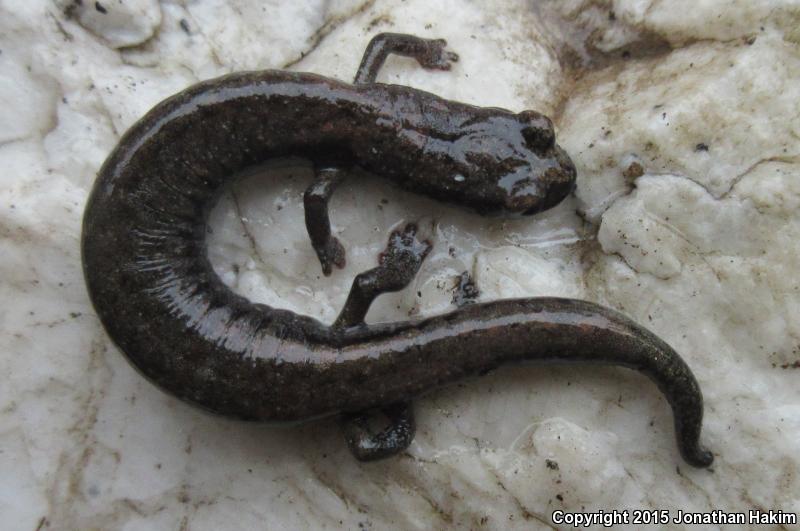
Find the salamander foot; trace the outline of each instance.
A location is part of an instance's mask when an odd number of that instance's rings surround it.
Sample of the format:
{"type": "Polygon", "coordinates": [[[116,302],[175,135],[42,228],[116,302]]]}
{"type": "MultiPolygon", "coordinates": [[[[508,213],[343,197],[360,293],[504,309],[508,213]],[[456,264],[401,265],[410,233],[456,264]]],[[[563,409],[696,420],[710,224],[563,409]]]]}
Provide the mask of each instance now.
{"type": "Polygon", "coordinates": [[[369,424],[377,418],[373,411],[343,414],[342,419],[342,426],[346,441],[353,455],[360,461],[372,461],[386,458],[394,455],[404,450],[409,446],[415,435],[415,424],[412,405],[408,402],[402,402],[380,409],[381,413],[389,420],[389,425],[376,434],[371,430],[369,424]]]}
{"type": "Polygon", "coordinates": [[[422,263],[433,246],[429,241],[417,239],[417,225],[409,224],[401,231],[395,231],[391,234],[386,248],[379,256],[379,266],[361,273],[355,277],[347,301],[333,325],[334,328],[345,328],[363,323],[368,310],[375,298],[381,294],[398,291],[406,287],[415,277],[422,263]]]}
{"type": "Polygon", "coordinates": [[[429,240],[418,240],[417,235],[417,226],[412,223],[406,225],[402,231],[398,230],[391,233],[386,249],[379,256],[379,261],[381,273],[379,274],[380,292],[396,291],[405,288],[414,278],[418,272],[423,261],[433,247],[429,240]]]}

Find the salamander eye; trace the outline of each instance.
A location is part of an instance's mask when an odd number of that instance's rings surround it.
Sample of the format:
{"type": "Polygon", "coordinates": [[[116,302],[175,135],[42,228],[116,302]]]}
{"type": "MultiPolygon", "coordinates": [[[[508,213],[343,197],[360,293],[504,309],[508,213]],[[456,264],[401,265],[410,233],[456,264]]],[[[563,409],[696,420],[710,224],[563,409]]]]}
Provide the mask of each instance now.
{"type": "Polygon", "coordinates": [[[527,144],[531,149],[540,150],[547,150],[552,148],[555,143],[555,134],[552,122],[549,118],[535,111],[523,111],[517,115],[522,126],[521,132],[527,144]]]}

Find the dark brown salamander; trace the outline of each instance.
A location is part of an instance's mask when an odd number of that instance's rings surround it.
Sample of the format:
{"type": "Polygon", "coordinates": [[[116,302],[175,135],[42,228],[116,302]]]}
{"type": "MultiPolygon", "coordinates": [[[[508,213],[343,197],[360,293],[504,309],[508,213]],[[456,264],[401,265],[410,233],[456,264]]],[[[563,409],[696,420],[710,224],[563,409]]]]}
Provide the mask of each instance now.
{"type": "Polygon", "coordinates": [[[552,298],[519,299],[468,305],[452,313],[418,321],[368,325],[363,320],[375,296],[404,288],[414,278],[431,244],[418,238],[413,224],[393,234],[376,268],[358,275],[342,312],[332,327],[293,312],[253,303],[233,293],[214,273],[205,253],[206,216],[222,188],[244,169],[275,157],[300,156],[312,160],[319,178],[305,194],[306,225],[325,274],[344,263],[344,249],[331,234],[326,205],[341,172],[356,165],[418,192],[486,212],[535,213],[558,204],[574,187],[575,169],[567,154],[555,144],[551,120],[531,110],[519,113],[452,102],[412,88],[374,83],[377,72],[389,52],[414,57],[425,68],[448,69],[457,56],[444,50],[444,41],[383,33],[371,41],[353,85],[315,75],[278,71],[233,74],[198,84],[160,103],[125,134],[102,168],[85,210],[82,240],[84,270],[91,299],[110,337],[147,378],[177,397],[219,414],[249,420],[292,422],[342,413],[346,441],[359,459],[376,459],[402,451],[413,439],[414,423],[409,400],[437,387],[511,363],[531,361],[617,364],[643,372],[657,384],[673,408],[678,445],[683,456],[692,466],[709,466],[713,456],[699,445],[703,409],[700,388],[686,364],[666,343],[619,313],[589,302],[552,298]],[[368,427],[368,411],[377,408],[390,420],[388,428],[374,435],[368,427]]]}

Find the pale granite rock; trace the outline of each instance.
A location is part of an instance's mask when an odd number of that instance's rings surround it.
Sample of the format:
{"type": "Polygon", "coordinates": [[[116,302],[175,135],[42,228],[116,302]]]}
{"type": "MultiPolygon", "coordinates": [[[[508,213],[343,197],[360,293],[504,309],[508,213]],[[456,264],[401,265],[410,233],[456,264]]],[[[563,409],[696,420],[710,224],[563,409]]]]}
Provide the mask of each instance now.
{"type": "Polygon", "coordinates": [[[162,18],[159,4],[157,0],[130,0],[122,1],[97,0],[93,2],[80,0],[57,0],[56,4],[68,17],[73,18],[84,28],[114,48],[121,48],[139,45],[151,38],[158,31],[162,18]]]}
{"type": "Polygon", "coordinates": [[[425,528],[550,529],[552,510],[582,511],[645,508],[692,511],[766,509],[800,512],[800,307],[800,84],[800,6],[796,1],[500,0],[485,2],[401,0],[268,2],[207,0],[119,2],[83,3],[0,0],[0,372],[0,529],[421,529],[425,528]],[[683,355],[700,380],[707,402],[704,440],[716,455],[713,471],[691,469],[677,455],[669,407],[653,385],[635,373],[613,368],[513,368],[418,399],[418,436],[408,452],[395,459],[363,466],[350,457],[334,420],[282,429],[214,418],[162,394],[133,370],[111,344],[94,315],[83,284],[79,248],[81,214],[94,174],[123,131],[155,103],[198,80],[238,70],[283,67],[351,79],[369,37],[383,30],[446,38],[462,58],[451,72],[423,72],[409,59],[391,58],[379,77],[478,105],[538,109],[554,117],[560,141],[579,167],[577,195],[534,219],[488,219],[418,197],[365,174],[351,175],[333,198],[333,229],[348,249],[348,266],[323,278],[302,224],[301,192],[311,178],[309,167],[284,162],[242,181],[222,198],[211,217],[210,257],[221,277],[240,294],[332,322],[355,274],[372,266],[391,229],[413,219],[436,245],[412,287],[380,299],[367,319],[379,321],[442,313],[451,308],[455,278],[469,270],[485,299],[556,294],[593,300],[625,312],[663,337],[683,355]]]}

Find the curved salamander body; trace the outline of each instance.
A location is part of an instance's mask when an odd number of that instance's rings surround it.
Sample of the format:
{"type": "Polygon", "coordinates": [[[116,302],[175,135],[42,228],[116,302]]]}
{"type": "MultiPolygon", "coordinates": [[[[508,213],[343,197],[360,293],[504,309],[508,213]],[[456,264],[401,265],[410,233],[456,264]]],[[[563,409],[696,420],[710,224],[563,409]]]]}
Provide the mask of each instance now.
{"type": "Polygon", "coordinates": [[[315,75],[272,71],[236,74],[201,83],[157,105],[125,135],[102,168],[86,208],[82,240],[84,268],[91,299],[110,337],[145,376],[177,397],[223,415],[259,421],[297,421],[344,412],[345,435],[359,458],[380,458],[406,447],[414,433],[408,400],[437,387],[517,361],[611,363],[639,370],[654,380],[673,406],[679,448],[690,465],[707,466],[713,457],[698,444],[703,411],[701,392],[687,365],[668,345],[621,314],[588,302],[551,298],[508,300],[465,307],[451,313],[416,322],[367,325],[362,320],[374,297],[402,288],[412,280],[430,245],[417,239],[413,225],[393,235],[378,267],[358,276],[338,321],[330,327],[308,317],[254,303],[233,293],[214,273],[205,253],[206,216],[223,186],[243,169],[279,156],[300,156],[312,160],[320,179],[305,193],[307,226],[325,274],[344,263],[344,251],[330,232],[326,202],[340,177],[337,172],[356,165],[430,196],[488,212],[533,213],[551,207],[572,191],[576,170],[566,154],[555,143],[551,122],[539,113],[479,108],[446,100],[411,88],[371,83],[387,52],[410,54],[426,67],[445,68],[456,57],[443,51],[443,42],[384,34],[372,41],[354,86],[315,75]],[[395,424],[379,435],[366,434],[364,411],[381,407],[395,424]]]}

